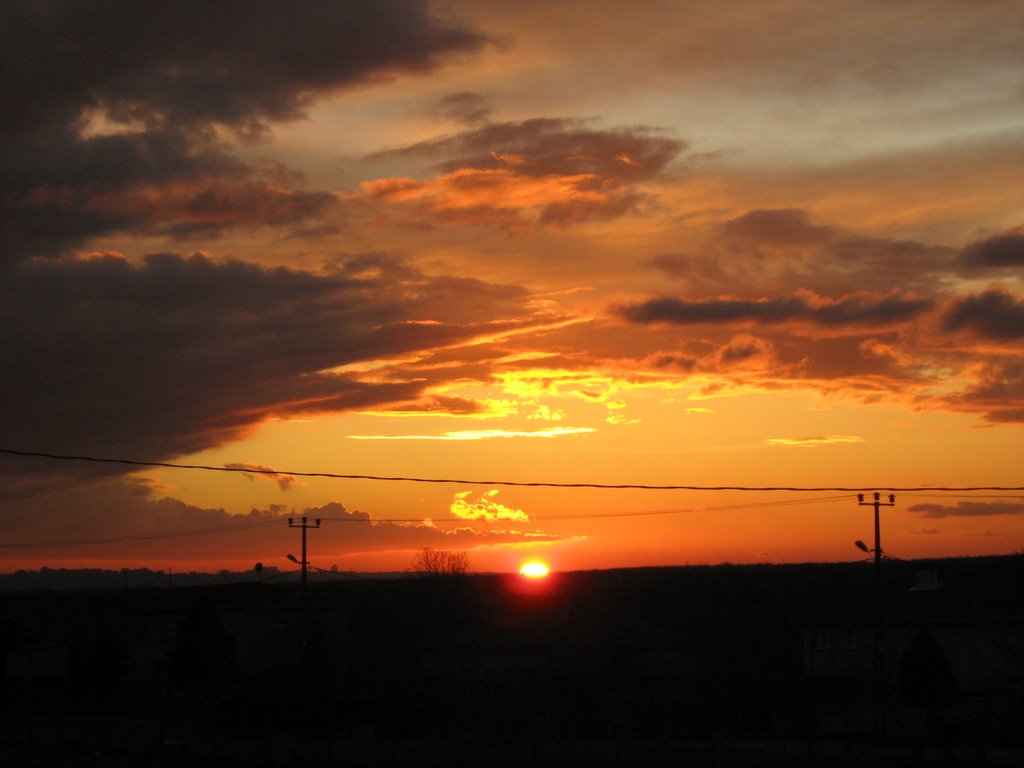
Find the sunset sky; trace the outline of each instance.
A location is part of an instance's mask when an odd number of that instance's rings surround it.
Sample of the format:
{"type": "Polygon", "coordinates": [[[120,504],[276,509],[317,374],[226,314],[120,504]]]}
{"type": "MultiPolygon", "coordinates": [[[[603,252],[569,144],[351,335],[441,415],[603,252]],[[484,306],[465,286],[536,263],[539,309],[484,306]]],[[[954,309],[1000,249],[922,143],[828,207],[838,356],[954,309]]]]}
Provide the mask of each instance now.
{"type": "MultiPolygon", "coordinates": [[[[467,551],[472,571],[513,571],[535,558],[557,570],[694,563],[858,560],[854,539],[872,540],[872,512],[849,491],[652,490],[501,485],[511,483],[827,488],[1024,487],[1024,4],[1015,1],[545,2],[142,2],[2,3],[2,228],[0,251],[0,450],[263,470],[218,472],[0,455],[0,572],[39,567],[251,568],[256,561],[285,568],[300,542],[286,518],[305,515],[324,520],[308,537],[313,566],[365,571],[407,569],[420,547],[467,551]],[[461,484],[306,477],[302,473],[491,481],[461,484]]],[[[1020,490],[960,492],[901,492],[883,514],[883,549],[904,558],[1024,551],[1024,495],[1020,490]]]]}

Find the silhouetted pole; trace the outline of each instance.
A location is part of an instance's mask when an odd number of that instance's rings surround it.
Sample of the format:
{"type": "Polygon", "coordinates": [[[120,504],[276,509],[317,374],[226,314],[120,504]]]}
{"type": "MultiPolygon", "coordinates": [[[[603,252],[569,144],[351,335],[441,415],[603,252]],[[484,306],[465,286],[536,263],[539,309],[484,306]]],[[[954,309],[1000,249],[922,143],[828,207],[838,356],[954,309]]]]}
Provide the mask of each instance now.
{"type": "Polygon", "coordinates": [[[319,518],[315,519],[315,523],[309,523],[307,517],[302,517],[300,523],[296,523],[292,517],[288,519],[289,528],[301,528],[301,592],[304,597],[307,593],[307,579],[308,571],[307,548],[307,530],[310,528],[319,528],[321,523],[319,518]]]}
{"type": "Polygon", "coordinates": [[[880,520],[880,506],[895,506],[895,496],[890,493],[888,502],[881,502],[879,492],[874,492],[872,501],[866,502],[863,494],[858,494],[858,504],[864,506],[874,506],[874,552],[876,595],[876,623],[874,659],[875,699],[875,734],[876,740],[881,738],[883,727],[883,716],[882,701],[884,682],[883,678],[882,649],[881,639],[883,619],[883,598],[881,566],[883,555],[881,543],[880,520]]]}

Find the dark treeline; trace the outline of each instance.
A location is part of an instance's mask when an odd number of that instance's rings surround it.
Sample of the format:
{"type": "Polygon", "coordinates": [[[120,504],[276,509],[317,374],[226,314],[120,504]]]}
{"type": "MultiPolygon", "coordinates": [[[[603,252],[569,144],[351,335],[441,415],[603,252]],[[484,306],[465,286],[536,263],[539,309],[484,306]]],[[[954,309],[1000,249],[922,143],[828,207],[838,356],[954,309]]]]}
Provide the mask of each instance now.
{"type": "Polygon", "coordinates": [[[277,733],[321,749],[349,749],[350,763],[378,764],[380,745],[474,739],[495,742],[716,744],[726,742],[812,743],[963,743],[1019,744],[1022,734],[1024,557],[884,563],[880,606],[873,563],[646,568],[556,574],[535,582],[504,574],[317,581],[303,598],[298,585],[236,573],[236,582],[199,586],[132,586],[75,592],[52,589],[0,593],[0,636],[5,654],[3,701],[8,740],[17,740],[18,719],[61,716],[65,741],[88,739],[69,735],[83,714],[153,724],[190,724],[182,748],[230,759],[229,739],[252,745],[277,733]],[[943,670],[951,682],[940,690],[915,680],[935,676],[943,670]]]}

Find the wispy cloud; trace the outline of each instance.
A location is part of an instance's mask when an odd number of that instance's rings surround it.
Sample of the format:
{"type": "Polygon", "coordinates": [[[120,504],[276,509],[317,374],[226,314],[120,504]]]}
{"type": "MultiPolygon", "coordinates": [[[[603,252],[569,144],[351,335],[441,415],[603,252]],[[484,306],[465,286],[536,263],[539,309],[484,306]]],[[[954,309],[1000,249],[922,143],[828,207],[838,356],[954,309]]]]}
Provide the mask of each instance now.
{"type": "Polygon", "coordinates": [[[764,443],[771,446],[814,447],[842,444],[852,444],[865,442],[863,438],[859,436],[845,435],[829,435],[822,436],[791,438],[770,438],[765,440],[764,443]]]}
{"type": "Polygon", "coordinates": [[[223,466],[227,469],[252,470],[252,473],[246,472],[246,476],[251,479],[260,478],[277,484],[282,491],[286,491],[299,484],[298,478],[293,475],[277,472],[267,467],[258,464],[242,463],[228,463],[223,466]]]}
{"type": "Polygon", "coordinates": [[[1024,503],[1016,502],[988,502],[960,501],[955,506],[951,506],[931,503],[919,504],[909,507],[909,511],[917,513],[926,518],[965,517],[973,517],[1003,515],[1024,515],[1024,503]]]}
{"type": "Polygon", "coordinates": [[[538,430],[522,431],[497,429],[452,431],[436,435],[349,435],[349,439],[368,440],[422,440],[455,441],[483,440],[501,438],[550,438],[583,434],[595,432],[596,428],[580,427],[552,427],[538,430]]]}

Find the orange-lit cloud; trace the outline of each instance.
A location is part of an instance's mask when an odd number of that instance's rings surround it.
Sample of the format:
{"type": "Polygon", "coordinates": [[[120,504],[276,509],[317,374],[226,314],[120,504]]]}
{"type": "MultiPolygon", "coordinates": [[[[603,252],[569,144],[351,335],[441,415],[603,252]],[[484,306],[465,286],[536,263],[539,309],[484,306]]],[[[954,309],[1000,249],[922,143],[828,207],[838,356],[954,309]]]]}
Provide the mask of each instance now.
{"type": "Polygon", "coordinates": [[[361,182],[361,195],[350,199],[412,205],[418,214],[451,224],[489,224],[507,228],[543,225],[564,225],[615,218],[637,210],[646,198],[637,185],[658,175],[685,145],[648,128],[602,130],[579,120],[546,118],[504,123],[490,122],[461,133],[373,155],[370,160],[429,159],[443,172],[428,182],[410,178],[383,178],[361,182]]]}
{"type": "Polygon", "coordinates": [[[642,199],[622,185],[603,181],[594,175],[536,177],[519,174],[512,170],[488,170],[464,169],[444,175],[433,181],[420,182],[410,179],[385,179],[363,182],[362,190],[367,199],[395,203],[415,203],[416,212],[452,224],[487,224],[506,228],[542,224],[566,224],[622,215],[634,209],[642,199]]]}
{"type": "Polygon", "coordinates": [[[476,500],[472,499],[473,491],[457,492],[450,506],[451,514],[461,519],[490,521],[511,520],[525,522],[530,520],[530,516],[522,510],[508,507],[502,504],[495,499],[499,492],[493,489],[482,493],[476,500]]]}

